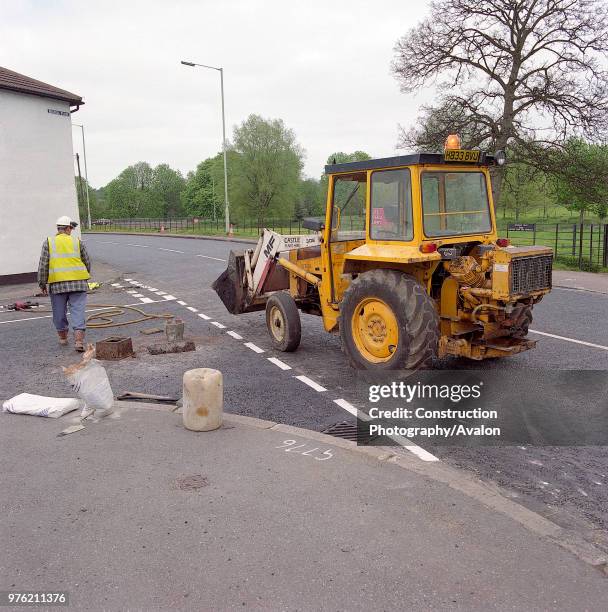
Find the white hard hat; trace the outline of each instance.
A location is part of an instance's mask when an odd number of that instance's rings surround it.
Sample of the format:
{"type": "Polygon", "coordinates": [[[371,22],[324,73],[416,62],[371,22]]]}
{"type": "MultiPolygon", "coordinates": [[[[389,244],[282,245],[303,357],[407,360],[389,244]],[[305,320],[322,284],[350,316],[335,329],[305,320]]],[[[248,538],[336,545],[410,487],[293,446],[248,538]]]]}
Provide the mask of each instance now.
{"type": "Polygon", "coordinates": [[[62,216],[57,219],[56,224],[58,226],[65,227],[69,226],[76,227],[78,224],[72,220],[69,216],[62,216]]]}

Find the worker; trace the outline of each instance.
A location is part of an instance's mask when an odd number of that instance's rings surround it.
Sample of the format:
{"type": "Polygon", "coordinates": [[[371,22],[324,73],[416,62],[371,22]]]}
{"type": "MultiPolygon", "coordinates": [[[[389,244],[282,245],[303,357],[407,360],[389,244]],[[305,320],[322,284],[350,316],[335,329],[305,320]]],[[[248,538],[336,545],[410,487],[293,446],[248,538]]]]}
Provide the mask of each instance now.
{"type": "Polygon", "coordinates": [[[57,234],[53,237],[49,237],[43,242],[38,271],[38,283],[44,295],[50,295],[53,315],[53,322],[58,334],[60,346],[68,345],[68,329],[67,308],[69,304],[72,327],[74,334],[74,346],[76,351],[83,352],[86,326],[85,317],[86,298],[88,287],[87,281],[90,277],[91,264],[84,245],[77,237],[71,235],[77,223],[67,216],[62,216],[56,220],[57,234]]]}

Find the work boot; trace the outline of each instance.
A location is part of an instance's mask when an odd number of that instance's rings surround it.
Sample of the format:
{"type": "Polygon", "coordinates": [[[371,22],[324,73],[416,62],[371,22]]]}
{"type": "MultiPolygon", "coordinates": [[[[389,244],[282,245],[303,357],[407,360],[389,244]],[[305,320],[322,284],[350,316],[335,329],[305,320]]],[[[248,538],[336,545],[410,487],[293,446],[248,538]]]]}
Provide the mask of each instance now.
{"type": "Polygon", "coordinates": [[[74,347],[77,352],[84,352],[85,348],[84,349],[85,330],[74,330],[74,338],[75,342],[74,347]]]}
{"type": "Polygon", "coordinates": [[[64,346],[68,344],[68,333],[67,329],[62,331],[58,331],[59,343],[60,345],[64,346]]]}

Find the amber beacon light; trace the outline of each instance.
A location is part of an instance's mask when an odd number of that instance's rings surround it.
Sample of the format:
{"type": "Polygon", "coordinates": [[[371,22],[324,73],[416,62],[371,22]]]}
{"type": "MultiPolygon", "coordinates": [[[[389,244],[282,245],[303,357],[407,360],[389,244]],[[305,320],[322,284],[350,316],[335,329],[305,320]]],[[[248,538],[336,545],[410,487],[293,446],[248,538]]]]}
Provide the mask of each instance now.
{"type": "Polygon", "coordinates": [[[450,134],[446,139],[444,146],[445,150],[458,150],[461,146],[461,142],[459,134],[450,134]]]}

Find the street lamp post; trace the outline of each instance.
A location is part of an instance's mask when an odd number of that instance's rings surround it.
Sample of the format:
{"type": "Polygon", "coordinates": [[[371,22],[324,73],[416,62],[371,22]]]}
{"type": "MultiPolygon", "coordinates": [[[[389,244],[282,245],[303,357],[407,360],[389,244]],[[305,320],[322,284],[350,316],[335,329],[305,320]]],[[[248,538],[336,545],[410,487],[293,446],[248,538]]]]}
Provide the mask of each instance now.
{"type": "Polygon", "coordinates": [[[72,124],[73,126],[80,127],[82,132],[83,152],[85,173],[86,189],[87,212],[88,218],[88,229],[90,230],[92,226],[91,219],[90,201],[89,192],[89,187],[87,167],[86,148],[85,141],[84,126],[80,124],[72,124]]]}
{"type": "Polygon", "coordinates": [[[201,67],[219,71],[220,75],[221,95],[222,120],[223,144],[222,148],[223,152],[224,175],[225,193],[225,229],[227,234],[230,233],[229,201],[228,196],[227,163],[226,137],[225,124],[224,90],[223,73],[223,68],[210,66],[182,60],[181,64],[186,66],[195,67],[201,67]]]}

